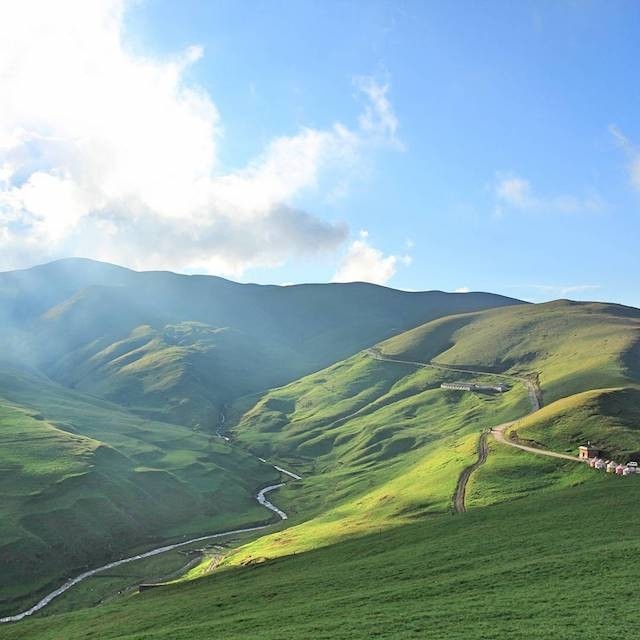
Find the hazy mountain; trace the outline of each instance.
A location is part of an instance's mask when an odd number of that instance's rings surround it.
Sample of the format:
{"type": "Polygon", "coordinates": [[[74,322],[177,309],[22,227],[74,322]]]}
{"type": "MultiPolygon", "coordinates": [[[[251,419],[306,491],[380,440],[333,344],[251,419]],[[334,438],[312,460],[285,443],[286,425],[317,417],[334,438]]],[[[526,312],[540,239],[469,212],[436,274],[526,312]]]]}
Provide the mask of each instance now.
{"type": "Polygon", "coordinates": [[[432,319],[452,314],[514,304],[517,300],[487,293],[450,294],[437,291],[406,292],[364,283],[299,285],[286,287],[237,283],[217,277],[180,275],[168,272],[138,272],[85,259],[69,259],[24,270],[0,274],[0,302],[5,333],[4,356],[41,370],[60,383],[121,403],[149,416],[166,418],[188,424],[212,425],[220,406],[238,396],[285,383],[328,365],[394,334],[432,319]]]}

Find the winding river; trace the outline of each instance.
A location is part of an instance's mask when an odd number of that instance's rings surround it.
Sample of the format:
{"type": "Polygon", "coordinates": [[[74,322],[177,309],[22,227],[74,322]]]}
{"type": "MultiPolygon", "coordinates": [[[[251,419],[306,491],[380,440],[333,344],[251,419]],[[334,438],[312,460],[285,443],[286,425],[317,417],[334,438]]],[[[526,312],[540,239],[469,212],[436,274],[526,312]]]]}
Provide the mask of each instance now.
{"type": "MultiPolygon", "coordinates": [[[[48,594],[28,610],[11,616],[0,618],[0,623],[9,623],[19,621],[33,614],[47,606],[53,600],[84,580],[97,574],[128,563],[147,558],[198,542],[214,539],[230,535],[258,531],[272,526],[268,524],[259,526],[237,529],[193,538],[185,541],[156,548],[141,554],[121,559],[83,573],[69,580],[60,587],[48,594]]],[[[289,518],[286,513],[277,507],[266,498],[266,494],[282,487],[286,483],[279,483],[262,488],[255,497],[258,503],[273,512],[282,520],[289,518]]],[[[294,479],[301,479],[301,477],[276,465],[271,465],[278,471],[294,479]]]]}

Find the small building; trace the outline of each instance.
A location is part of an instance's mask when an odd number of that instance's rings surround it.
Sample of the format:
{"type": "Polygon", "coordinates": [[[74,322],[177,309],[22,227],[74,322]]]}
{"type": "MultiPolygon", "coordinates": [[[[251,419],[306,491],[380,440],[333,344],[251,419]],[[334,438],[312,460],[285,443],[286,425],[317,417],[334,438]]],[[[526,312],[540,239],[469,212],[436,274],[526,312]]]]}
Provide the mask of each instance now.
{"type": "Polygon", "coordinates": [[[612,460],[607,463],[606,468],[606,472],[609,473],[615,473],[616,467],[617,467],[617,463],[612,460]]]}
{"type": "Polygon", "coordinates": [[[594,464],[594,468],[597,470],[605,470],[607,466],[606,462],[600,458],[596,458],[594,464]]]}
{"type": "Polygon", "coordinates": [[[599,450],[593,446],[589,440],[586,445],[579,446],[579,458],[583,459],[598,458],[599,450]]]}
{"type": "Polygon", "coordinates": [[[623,473],[622,475],[625,476],[633,475],[636,473],[635,468],[636,467],[630,467],[628,466],[624,468],[623,473]]]}
{"type": "Polygon", "coordinates": [[[503,393],[509,390],[508,384],[483,385],[467,382],[447,382],[441,383],[440,387],[444,389],[464,391],[487,393],[503,393]]]}
{"type": "Polygon", "coordinates": [[[457,382],[453,382],[449,383],[442,383],[440,388],[454,390],[471,391],[475,390],[476,387],[477,386],[471,383],[457,382]]]}
{"type": "Polygon", "coordinates": [[[619,464],[618,466],[617,464],[615,471],[616,475],[623,475],[626,468],[626,466],[621,464],[619,464]]]}
{"type": "Polygon", "coordinates": [[[634,468],[636,471],[637,473],[638,469],[638,462],[634,461],[630,461],[627,465],[629,468],[634,468]]]}

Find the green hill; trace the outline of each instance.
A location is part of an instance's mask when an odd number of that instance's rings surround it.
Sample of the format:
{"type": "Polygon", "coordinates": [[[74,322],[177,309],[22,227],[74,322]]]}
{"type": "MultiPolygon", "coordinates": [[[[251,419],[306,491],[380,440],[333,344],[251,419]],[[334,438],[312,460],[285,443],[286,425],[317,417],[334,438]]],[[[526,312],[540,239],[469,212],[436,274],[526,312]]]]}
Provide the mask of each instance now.
{"type": "Polygon", "coordinates": [[[476,640],[495,638],[554,640],[560,637],[596,640],[607,629],[633,630],[636,623],[633,577],[640,544],[633,523],[640,514],[640,484],[600,475],[593,482],[469,512],[462,517],[442,515],[317,550],[253,566],[233,569],[192,582],[156,589],[117,603],[2,628],[6,640],[78,640],[98,637],[102,640],[202,640],[214,637],[265,640],[287,637],[348,640],[374,637],[396,639],[433,637],[476,640]]]}
{"type": "Polygon", "coordinates": [[[256,489],[276,479],[277,472],[215,436],[221,423],[220,408],[238,396],[280,384],[349,355],[404,328],[449,313],[512,304],[515,300],[487,294],[408,293],[362,283],[282,287],[238,284],[221,278],[134,271],[93,261],[73,259],[0,275],[0,489],[2,521],[0,611],[16,612],[71,574],[185,534],[199,534],[262,521],[269,517],[253,498],[256,489]]]}
{"type": "Polygon", "coordinates": [[[225,443],[178,425],[144,420],[112,404],[64,388],[33,373],[4,368],[0,372],[0,486],[3,494],[0,503],[0,564],[3,570],[0,585],[0,611],[8,613],[25,608],[65,577],[139,549],[152,547],[172,538],[220,530],[269,519],[253,498],[255,490],[278,477],[273,470],[225,443]]]}
{"type": "Polygon", "coordinates": [[[483,293],[404,292],[364,283],[301,285],[285,287],[235,283],[218,277],[180,275],[167,272],[138,272],[87,260],[65,260],[23,271],[0,274],[0,322],[2,357],[29,364],[66,386],[72,386],[125,405],[145,416],[160,417],[189,425],[216,424],[220,407],[238,396],[279,385],[329,365],[398,332],[443,315],[517,303],[514,299],[483,293]]]}
{"type": "Polygon", "coordinates": [[[584,407],[583,416],[571,413],[573,430],[557,426],[564,439],[554,438],[546,419],[562,400],[517,424],[538,424],[537,432],[516,426],[518,434],[551,448],[573,452],[588,438],[628,458],[635,450],[638,424],[636,407],[640,369],[637,358],[640,327],[639,310],[613,305],[561,301],[542,305],[526,305],[438,319],[379,344],[375,352],[400,361],[434,362],[434,368],[377,359],[365,352],[270,393],[237,401],[230,414],[234,437],[257,454],[275,456],[304,471],[305,480],[284,490],[282,499],[293,516],[294,527],[266,536],[229,558],[229,563],[241,563],[252,557],[272,557],[311,548],[429,514],[450,510],[457,476],[475,458],[475,444],[480,430],[519,418],[530,412],[526,390],[519,377],[538,378],[545,400],[614,384],[625,385],[606,406],[599,391],[600,405],[584,407]],[[462,379],[478,382],[504,381],[505,374],[512,388],[504,394],[476,394],[440,389],[440,383],[462,379]],[[493,372],[494,376],[478,375],[472,371],[493,372]],[[590,424],[582,419],[590,413],[590,424]],[[471,371],[465,374],[450,367],[471,371]]]}
{"type": "Polygon", "coordinates": [[[80,638],[319,637],[424,637],[436,630],[438,637],[530,637],[533,623],[538,637],[594,637],[599,630],[576,615],[586,608],[630,626],[629,608],[620,606],[637,543],[631,526],[637,510],[639,483],[594,472],[574,461],[543,458],[489,439],[488,460],[473,473],[466,489],[466,514],[454,517],[453,498],[460,473],[476,460],[480,432],[513,420],[508,436],[539,446],[570,453],[586,439],[622,461],[640,453],[638,401],[640,392],[640,310],[616,305],[562,301],[531,306],[482,294],[455,296],[434,292],[410,294],[362,284],[270,287],[162,273],[139,274],[89,262],[85,280],[76,274],[42,305],[34,291],[71,266],[65,263],[43,266],[32,273],[0,274],[7,345],[0,373],[0,476],[3,490],[1,560],[9,564],[0,589],[3,609],[14,611],[66,575],[162,540],[266,519],[252,496],[258,486],[275,481],[276,472],[254,455],[280,463],[304,476],[281,489],[274,500],[291,516],[270,531],[192,569],[180,583],[94,609],[1,627],[7,638],[80,638]],[[507,382],[506,393],[480,393],[441,388],[442,383],[461,380],[486,384],[507,382]],[[539,383],[546,406],[531,416],[526,380],[539,383]],[[233,446],[212,435],[225,428],[233,446]],[[80,532],[81,545],[68,538],[69,527],[80,532]]]}
{"type": "Polygon", "coordinates": [[[550,303],[501,309],[452,317],[425,324],[382,343],[379,350],[387,356],[472,369],[479,369],[515,375],[534,372],[539,374],[539,381],[547,402],[585,390],[618,386],[640,381],[640,310],[613,304],[556,301],[550,303]]]}
{"type": "Polygon", "coordinates": [[[634,387],[613,389],[601,389],[580,393],[557,401],[538,412],[515,423],[509,432],[511,436],[525,443],[555,450],[575,453],[575,444],[589,441],[600,450],[602,456],[624,462],[631,460],[640,460],[640,388],[634,387]]]}

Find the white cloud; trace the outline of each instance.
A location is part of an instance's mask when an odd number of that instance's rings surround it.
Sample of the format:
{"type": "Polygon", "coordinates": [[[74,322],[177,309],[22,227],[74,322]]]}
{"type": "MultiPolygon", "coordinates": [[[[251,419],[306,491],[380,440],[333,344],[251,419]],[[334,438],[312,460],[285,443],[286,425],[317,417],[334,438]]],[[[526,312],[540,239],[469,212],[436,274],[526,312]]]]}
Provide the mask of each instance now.
{"type": "Polygon", "coordinates": [[[456,289],[455,288],[455,293],[469,293],[470,291],[469,287],[465,286],[464,286],[456,289]]]}
{"type": "Polygon", "coordinates": [[[526,211],[540,213],[572,214],[585,212],[592,213],[603,211],[607,207],[607,203],[595,193],[584,196],[578,196],[567,194],[541,196],[535,193],[529,180],[523,178],[513,174],[498,173],[493,187],[493,191],[496,201],[495,213],[499,216],[510,210],[526,211]]]}
{"type": "Polygon", "coordinates": [[[197,44],[169,58],[136,55],[127,48],[123,35],[124,2],[116,0],[66,0],[54,3],[26,0],[4,8],[0,28],[0,204],[0,249],[5,266],[65,255],[87,255],[143,268],[199,269],[238,276],[252,266],[276,266],[292,256],[333,251],[347,238],[347,227],[304,212],[295,204],[300,196],[323,185],[326,176],[340,174],[341,191],[350,172],[356,172],[375,146],[397,146],[397,121],[387,95],[389,87],[366,77],[355,81],[365,98],[365,108],[356,128],[337,123],[325,129],[304,128],[294,134],[273,139],[259,155],[240,170],[226,173],[219,165],[222,125],[215,103],[203,89],[185,80],[185,71],[205,54],[197,44]]]}
{"type": "Polygon", "coordinates": [[[629,177],[631,184],[636,190],[640,191],[640,148],[624,135],[620,129],[614,125],[609,125],[609,131],[617,143],[627,154],[629,158],[629,177]]]}
{"type": "Polygon", "coordinates": [[[538,284],[536,285],[528,285],[532,288],[555,295],[566,296],[566,295],[599,289],[602,285],[590,284],[566,285],[544,285],[538,284]]]}
{"type": "Polygon", "coordinates": [[[564,298],[570,296],[600,289],[602,285],[596,284],[575,284],[571,285],[553,284],[522,284],[518,285],[508,285],[508,288],[523,290],[534,290],[542,294],[542,297],[536,298],[536,300],[552,298],[564,298]]]}
{"type": "Polygon", "coordinates": [[[332,279],[333,282],[369,282],[382,285],[387,283],[395,274],[399,264],[409,266],[413,260],[410,255],[399,256],[395,255],[386,255],[380,250],[371,245],[368,241],[368,231],[360,230],[358,239],[352,242],[332,279]]]}
{"type": "Polygon", "coordinates": [[[390,89],[389,83],[380,84],[373,78],[369,76],[359,76],[354,79],[354,86],[369,99],[364,111],[359,118],[360,129],[368,134],[399,148],[404,148],[403,144],[397,137],[399,123],[387,95],[390,89]]]}
{"type": "Polygon", "coordinates": [[[497,198],[502,201],[517,207],[527,206],[531,199],[531,187],[528,181],[516,176],[510,177],[502,176],[496,186],[495,191],[497,198]]]}

